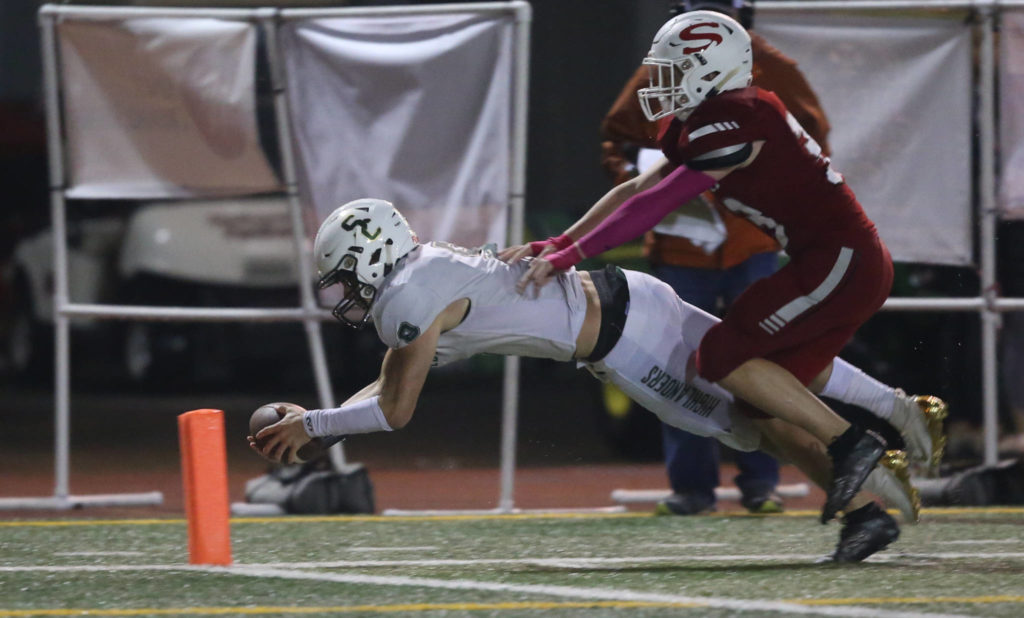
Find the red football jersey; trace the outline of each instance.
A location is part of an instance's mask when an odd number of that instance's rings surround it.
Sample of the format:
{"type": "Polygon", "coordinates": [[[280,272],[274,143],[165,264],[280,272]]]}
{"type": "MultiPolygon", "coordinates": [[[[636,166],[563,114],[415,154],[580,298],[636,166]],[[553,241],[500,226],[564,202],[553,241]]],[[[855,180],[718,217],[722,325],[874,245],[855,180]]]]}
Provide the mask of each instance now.
{"type": "Polygon", "coordinates": [[[776,238],[790,255],[820,243],[835,243],[847,239],[864,239],[865,233],[875,236],[875,229],[840,174],[833,170],[817,143],[804,131],[775,94],[755,87],[724,92],[706,100],[684,121],[674,119],[663,127],[660,142],[664,153],[670,161],[678,165],[689,164],[696,169],[710,169],[707,163],[744,145],[763,140],[764,144],[759,154],[749,166],[730,172],[713,190],[727,208],[743,216],[776,238]]]}

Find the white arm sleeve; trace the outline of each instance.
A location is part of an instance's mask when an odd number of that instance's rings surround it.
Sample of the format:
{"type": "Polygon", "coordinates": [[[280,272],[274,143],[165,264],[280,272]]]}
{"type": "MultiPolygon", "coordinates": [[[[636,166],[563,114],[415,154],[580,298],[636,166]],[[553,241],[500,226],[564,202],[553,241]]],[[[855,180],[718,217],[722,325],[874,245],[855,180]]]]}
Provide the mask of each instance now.
{"type": "Polygon", "coordinates": [[[307,410],[303,416],[305,432],[311,437],[335,436],[382,431],[392,431],[379,404],[379,395],[371,398],[337,408],[307,410]]]}

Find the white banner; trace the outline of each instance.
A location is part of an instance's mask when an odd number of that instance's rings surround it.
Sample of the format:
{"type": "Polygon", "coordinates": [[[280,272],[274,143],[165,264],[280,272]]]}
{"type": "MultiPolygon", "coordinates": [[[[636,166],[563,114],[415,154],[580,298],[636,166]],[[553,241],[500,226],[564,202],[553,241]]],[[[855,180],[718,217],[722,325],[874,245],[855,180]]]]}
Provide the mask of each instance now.
{"type": "Polygon", "coordinates": [[[1000,192],[1000,208],[1005,218],[1024,219],[1024,12],[1007,10],[1002,15],[1002,25],[1000,35],[1001,48],[999,53],[1000,63],[1000,142],[1002,161],[1000,192]]]}
{"type": "Polygon", "coordinates": [[[513,50],[513,18],[467,14],[318,18],[285,23],[281,29],[281,45],[285,63],[294,136],[298,149],[300,186],[321,219],[338,206],[355,198],[374,197],[391,200],[408,218],[422,240],[446,240],[472,247],[489,241],[504,245],[509,194],[513,50]]]}
{"type": "Polygon", "coordinates": [[[877,227],[895,259],[903,261],[952,264],[970,264],[972,254],[971,155],[971,31],[960,12],[940,17],[913,17],[902,14],[881,17],[804,10],[793,12],[758,14],[757,31],[797,62],[822,102],[833,128],[830,137],[835,168],[842,173],[877,227]]]}
{"type": "Polygon", "coordinates": [[[254,81],[256,32],[253,24],[213,19],[128,18],[108,21],[64,19],[58,24],[69,168],[69,198],[161,198],[258,193],[281,189],[260,148],[256,125],[254,81]]]}

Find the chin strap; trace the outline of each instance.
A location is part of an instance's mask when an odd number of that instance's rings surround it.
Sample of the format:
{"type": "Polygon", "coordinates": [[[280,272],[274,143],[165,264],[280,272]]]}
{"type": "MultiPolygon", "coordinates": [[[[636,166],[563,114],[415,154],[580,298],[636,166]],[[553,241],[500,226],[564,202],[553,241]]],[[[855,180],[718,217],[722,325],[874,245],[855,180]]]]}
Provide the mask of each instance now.
{"type": "MultiPolygon", "coordinates": [[[[725,76],[718,80],[715,85],[712,92],[716,95],[723,90],[729,90],[725,87],[732,79],[736,77],[741,70],[741,67],[734,67],[732,70],[725,74],[725,76]]],[[[749,86],[750,81],[749,77],[746,85],[749,86]]],[[[714,95],[709,93],[709,97],[714,95]]]]}

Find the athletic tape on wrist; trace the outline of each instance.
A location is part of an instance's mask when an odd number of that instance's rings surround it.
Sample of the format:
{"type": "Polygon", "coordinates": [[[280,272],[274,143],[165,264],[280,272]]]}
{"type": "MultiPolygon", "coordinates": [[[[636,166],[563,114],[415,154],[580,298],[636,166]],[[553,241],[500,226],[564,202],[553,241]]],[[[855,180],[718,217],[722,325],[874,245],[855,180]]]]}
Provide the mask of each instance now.
{"type": "Polygon", "coordinates": [[[575,240],[565,233],[558,236],[549,238],[548,241],[558,250],[566,249],[574,244],[575,240]]]}
{"type": "Polygon", "coordinates": [[[564,234],[554,237],[550,237],[542,241],[534,241],[529,243],[532,256],[538,256],[546,247],[551,246],[557,251],[570,246],[574,243],[574,240],[566,234],[564,234]]]}
{"type": "Polygon", "coordinates": [[[566,270],[580,262],[583,258],[576,244],[573,245],[554,253],[548,255],[543,258],[549,261],[556,270],[566,270]]]}
{"type": "Polygon", "coordinates": [[[357,434],[392,430],[385,417],[379,403],[379,397],[375,396],[371,398],[337,408],[307,410],[304,415],[303,424],[307,434],[311,437],[316,437],[357,434]]]}
{"type": "Polygon", "coordinates": [[[538,255],[547,247],[551,245],[550,240],[544,240],[540,241],[533,241],[527,244],[530,248],[531,254],[534,257],[538,255]]]}

